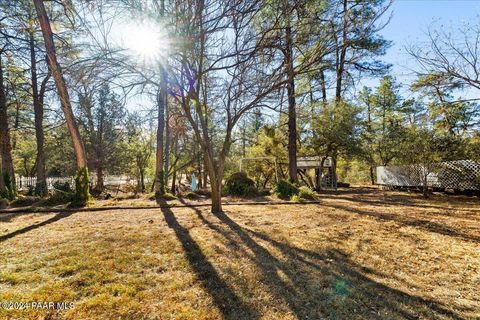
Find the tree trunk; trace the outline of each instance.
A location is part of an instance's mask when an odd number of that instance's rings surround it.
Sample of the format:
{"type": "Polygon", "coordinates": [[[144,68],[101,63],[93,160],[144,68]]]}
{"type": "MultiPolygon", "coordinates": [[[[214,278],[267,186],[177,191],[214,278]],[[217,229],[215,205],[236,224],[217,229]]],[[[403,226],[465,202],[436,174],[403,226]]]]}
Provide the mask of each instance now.
{"type": "Polygon", "coordinates": [[[207,189],[208,185],[208,173],[204,165],[203,168],[203,172],[202,170],[203,176],[203,188],[206,189],[207,189]]]}
{"type": "Polygon", "coordinates": [[[327,105],[327,93],[325,77],[324,71],[323,68],[320,72],[321,87],[322,95],[322,100],[324,105],[324,109],[327,105]]]}
{"type": "Polygon", "coordinates": [[[198,143],[196,143],[195,151],[194,155],[194,159],[196,159],[196,164],[198,176],[198,189],[200,189],[204,188],[204,183],[201,160],[199,152],[197,149],[198,149],[198,143]]]}
{"type": "MultiPolygon", "coordinates": [[[[19,128],[20,124],[20,104],[17,100],[15,110],[15,119],[13,127],[16,132],[19,128]]],[[[14,135],[11,140],[12,140],[12,150],[15,150],[16,148],[17,139],[16,135],[14,135]]]]}
{"type": "MultiPolygon", "coordinates": [[[[211,213],[217,213],[222,212],[221,195],[221,185],[223,173],[222,167],[216,168],[213,157],[212,158],[212,153],[207,150],[204,150],[205,165],[208,171],[208,175],[210,179],[211,193],[211,213]]],[[[222,158],[221,156],[219,162],[222,163],[222,158]]]]}
{"type": "Polygon", "coordinates": [[[348,14],[349,16],[348,7],[348,0],[343,0],[343,16],[342,37],[342,41],[339,58],[337,54],[336,69],[336,83],[335,100],[337,103],[341,101],[342,97],[343,73],[344,75],[347,48],[348,42],[347,44],[348,26],[348,14]]]}
{"type": "Polygon", "coordinates": [[[333,182],[333,186],[334,190],[337,190],[337,158],[336,151],[334,156],[332,156],[332,170],[333,182]]]}
{"type": "Polygon", "coordinates": [[[164,188],[165,190],[168,186],[169,165],[170,155],[170,138],[169,117],[169,112],[167,95],[166,94],[165,101],[165,148],[164,153],[165,151],[164,172],[165,172],[164,177],[164,188]]]}
{"type": "MultiPolygon", "coordinates": [[[[193,151],[194,167],[196,164],[196,168],[198,175],[198,181],[197,185],[198,189],[203,189],[204,187],[204,182],[202,171],[202,160],[200,154],[201,147],[197,137],[195,135],[193,138],[194,147],[193,151]]],[[[198,126],[199,124],[199,119],[198,114],[195,114],[194,121],[195,121],[195,125],[198,126]]]]}
{"type": "Polygon", "coordinates": [[[97,167],[97,179],[95,187],[95,192],[99,194],[101,193],[104,187],[104,177],[103,168],[103,164],[98,164],[97,167]]]}
{"type": "Polygon", "coordinates": [[[424,198],[428,198],[429,197],[428,190],[428,186],[425,184],[424,183],[423,190],[423,196],[424,198]]]}
{"type": "MultiPolygon", "coordinates": [[[[172,176],[171,193],[175,195],[176,193],[176,188],[177,170],[177,166],[179,158],[180,158],[178,154],[178,135],[173,136],[173,146],[172,151],[175,158],[175,159],[172,164],[172,176]]],[[[191,162],[194,163],[194,161],[191,162]]]]}
{"type": "Polygon", "coordinates": [[[422,191],[423,195],[424,198],[428,198],[429,197],[428,190],[428,186],[426,182],[426,180],[425,178],[423,185],[422,191]]]}
{"type": "Polygon", "coordinates": [[[246,154],[246,125],[244,120],[242,131],[242,157],[245,158],[246,154]]]}
{"type": "MultiPolygon", "coordinates": [[[[44,114],[43,106],[39,92],[37,76],[37,67],[35,49],[35,42],[33,30],[29,32],[30,57],[31,67],[32,94],[34,111],[35,132],[37,152],[36,157],[36,177],[37,179],[35,189],[35,193],[40,196],[46,196],[48,191],[47,188],[45,163],[44,140],[43,120],[44,114]]],[[[48,80],[48,75],[46,79],[48,80]]],[[[44,95],[44,88],[43,93],[44,95]]]]}
{"type": "MultiPolygon", "coordinates": [[[[156,195],[164,195],[165,191],[164,183],[165,179],[164,162],[164,141],[163,137],[165,125],[165,108],[166,92],[164,89],[164,82],[162,79],[162,87],[158,91],[157,97],[158,113],[157,140],[156,159],[155,182],[155,191],[156,195]]],[[[162,66],[161,73],[165,72],[164,71],[162,66]]]]}
{"type": "Polygon", "coordinates": [[[422,193],[424,198],[428,198],[429,197],[428,190],[428,174],[425,168],[426,167],[422,167],[422,176],[423,174],[422,181],[423,179],[422,193]]]}
{"type": "Polygon", "coordinates": [[[272,174],[267,174],[269,175],[265,175],[265,177],[264,181],[262,185],[262,189],[265,190],[268,183],[272,174]]]}
{"type": "MultiPolygon", "coordinates": [[[[163,137],[165,125],[165,112],[167,101],[167,86],[166,79],[167,81],[166,72],[164,66],[160,64],[160,76],[161,84],[157,94],[158,115],[157,136],[156,164],[155,173],[154,183],[155,189],[155,193],[157,196],[161,196],[165,194],[165,181],[164,158],[164,142],[163,137]]],[[[160,3],[159,13],[162,18],[165,13],[165,5],[164,0],[161,0],[160,3]]]]}
{"type": "Polygon", "coordinates": [[[375,185],[375,181],[374,168],[373,166],[370,166],[370,174],[371,184],[374,185],[375,185]]]}
{"type": "MultiPolygon", "coordinates": [[[[225,157],[229,149],[229,145],[224,144],[224,146],[218,160],[218,166],[216,166],[215,161],[213,155],[213,150],[212,143],[209,139],[208,134],[203,138],[202,145],[202,149],[204,156],[204,163],[206,168],[208,172],[208,176],[210,180],[211,192],[211,213],[217,213],[222,212],[221,193],[221,188],[225,161],[225,157]]],[[[230,133],[227,128],[227,133],[226,140],[230,139],[230,133]]],[[[198,130],[196,133],[198,138],[202,139],[198,130]]]]}
{"type": "Polygon", "coordinates": [[[218,182],[217,179],[213,179],[213,177],[210,177],[211,191],[211,212],[214,213],[218,213],[222,212],[221,193],[221,183],[218,182]]]}
{"type": "MultiPolygon", "coordinates": [[[[98,126],[95,135],[95,131],[92,124],[92,136],[95,137],[93,143],[95,151],[96,159],[97,180],[95,188],[96,193],[100,195],[103,190],[104,186],[104,147],[103,143],[104,129],[104,125],[105,111],[102,109],[100,113],[98,126]]],[[[92,122],[93,124],[93,117],[92,122]]]]}
{"type": "Polygon", "coordinates": [[[47,61],[56,85],[61,105],[71,137],[77,164],[78,171],[76,179],[76,189],[77,201],[84,204],[89,198],[89,184],[87,163],[86,154],[74,116],[67,88],[60,65],[57,60],[55,45],[53,39],[53,34],[51,28],[50,22],[48,17],[42,0],[34,0],[35,7],[40,24],[45,44],[47,55],[47,61]]]}
{"type": "Polygon", "coordinates": [[[288,79],[287,89],[288,95],[288,146],[289,178],[292,183],[296,183],[298,181],[297,172],[297,143],[296,120],[296,112],[295,89],[293,61],[293,44],[291,28],[289,24],[286,28],[286,55],[285,59],[288,79]]]}
{"type": "Polygon", "coordinates": [[[144,171],[142,170],[140,170],[140,189],[141,193],[144,193],[145,191],[145,186],[144,171]]]}
{"type": "Polygon", "coordinates": [[[302,181],[306,184],[308,188],[314,189],[314,184],[311,179],[311,178],[308,174],[307,169],[301,169],[303,170],[299,170],[299,176],[302,181]]]}
{"type": "Polygon", "coordinates": [[[0,147],[1,167],[0,190],[0,197],[5,197],[11,200],[15,198],[15,179],[11,150],[10,130],[9,132],[8,122],[7,105],[3,74],[3,67],[0,52],[0,147]]]}
{"type": "Polygon", "coordinates": [[[323,187],[322,185],[323,181],[322,177],[325,160],[327,159],[327,156],[323,156],[320,163],[320,167],[318,170],[319,172],[317,178],[317,191],[321,191],[323,187]]]}
{"type": "Polygon", "coordinates": [[[173,170],[172,176],[171,193],[175,195],[176,193],[176,182],[177,170],[175,167],[173,170]]]}

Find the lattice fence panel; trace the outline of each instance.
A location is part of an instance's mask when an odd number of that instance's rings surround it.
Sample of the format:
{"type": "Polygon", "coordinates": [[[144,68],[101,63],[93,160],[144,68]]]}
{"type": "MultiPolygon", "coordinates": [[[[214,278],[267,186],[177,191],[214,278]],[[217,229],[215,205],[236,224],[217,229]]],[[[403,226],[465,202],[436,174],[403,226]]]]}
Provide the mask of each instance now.
{"type": "Polygon", "coordinates": [[[427,174],[427,185],[432,187],[443,188],[448,188],[462,190],[480,190],[480,163],[469,160],[459,160],[439,163],[428,166],[417,165],[401,166],[395,166],[377,167],[377,184],[389,186],[414,187],[418,187],[423,185],[423,179],[427,174]]]}
{"type": "Polygon", "coordinates": [[[464,160],[460,161],[453,161],[440,163],[435,175],[436,177],[435,181],[432,181],[432,186],[464,190],[480,190],[480,163],[469,160],[464,160]]]}

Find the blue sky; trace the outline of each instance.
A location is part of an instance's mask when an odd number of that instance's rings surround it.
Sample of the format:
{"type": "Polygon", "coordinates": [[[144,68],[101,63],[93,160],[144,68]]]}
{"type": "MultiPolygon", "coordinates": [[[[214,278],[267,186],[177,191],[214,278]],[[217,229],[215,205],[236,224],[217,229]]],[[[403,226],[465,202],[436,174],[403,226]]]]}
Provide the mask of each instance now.
{"type": "MultiPolygon", "coordinates": [[[[453,30],[465,22],[471,22],[479,19],[480,13],[480,1],[472,0],[395,0],[391,9],[393,15],[390,22],[381,33],[385,39],[394,41],[391,48],[387,52],[383,59],[386,62],[393,64],[392,74],[396,77],[398,82],[402,83],[406,86],[413,80],[410,69],[415,69],[416,65],[405,51],[405,46],[411,45],[420,44],[426,40],[425,34],[430,26],[437,28],[445,28],[445,30],[453,30]]],[[[379,81],[368,81],[364,84],[371,85],[376,85],[379,81]]]]}

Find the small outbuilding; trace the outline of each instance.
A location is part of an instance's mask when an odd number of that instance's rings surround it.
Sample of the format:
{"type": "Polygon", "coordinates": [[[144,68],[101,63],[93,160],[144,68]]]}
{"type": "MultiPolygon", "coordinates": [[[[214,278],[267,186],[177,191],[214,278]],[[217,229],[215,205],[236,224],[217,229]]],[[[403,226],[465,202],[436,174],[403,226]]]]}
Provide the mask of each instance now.
{"type": "Polygon", "coordinates": [[[297,169],[299,173],[301,178],[308,184],[313,184],[316,189],[337,189],[337,184],[335,170],[335,166],[332,157],[321,157],[318,156],[314,157],[297,157],[297,169]],[[314,170],[315,181],[312,183],[311,179],[311,175],[310,170],[314,170]]]}

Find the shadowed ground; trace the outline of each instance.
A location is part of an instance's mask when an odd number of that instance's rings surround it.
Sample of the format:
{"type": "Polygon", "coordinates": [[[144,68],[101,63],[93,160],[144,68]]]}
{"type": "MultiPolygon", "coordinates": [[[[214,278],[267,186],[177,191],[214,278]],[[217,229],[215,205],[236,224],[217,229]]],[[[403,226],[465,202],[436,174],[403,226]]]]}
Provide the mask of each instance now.
{"type": "Polygon", "coordinates": [[[73,301],[76,307],[67,311],[43,310],[0,310],[0,318],[97,319],[167,319],[171,318],[202,319],[472,319],[480,317],[480,204],[474,198],[459,198],[424,200],[417,196],[397,194],[391,195],[372,190],[355,193],[324,194],[321,203],[305,205],[226,206],[223,214],[211,215],[206,207],[41,214],[9,214],[8,219],[0,219],[0,301],[73,301]]]}

